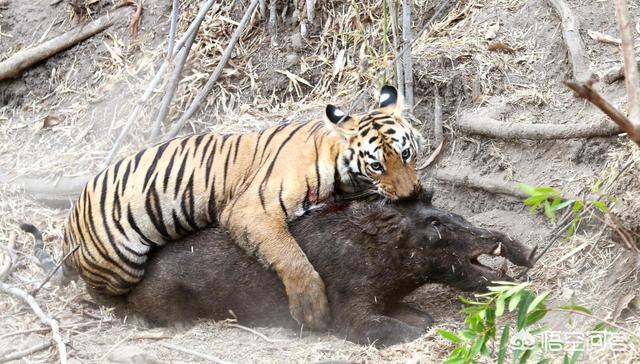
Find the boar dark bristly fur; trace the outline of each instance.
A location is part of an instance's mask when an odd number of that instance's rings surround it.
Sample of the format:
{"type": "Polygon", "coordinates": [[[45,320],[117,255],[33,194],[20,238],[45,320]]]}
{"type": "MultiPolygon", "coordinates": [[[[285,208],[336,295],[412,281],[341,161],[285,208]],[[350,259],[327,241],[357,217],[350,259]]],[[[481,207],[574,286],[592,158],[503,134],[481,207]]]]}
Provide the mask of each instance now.
{"type": "MultiPolygon", "coordinates": [[[[426,282],[444,283],[465,290],[483,290],[491,280],[505,279],[503,273],[481,265],[476,258],[481,254],[502,255],[518,265],[530,265],[533,250],[499,233],[475,227],[461,217],[433,207],[430,193],[423,193],[419,199],[391,204],[357,204],[339,213],[317,212],[289,225],[291,231],[325,282],[332,313],[332,330],[355,342],[385,346],[412,340],[420,336],[433,323],[429,315],[401,303],[401,299],[426,282]]],[[[126,298],[109,298],[123,313],[139,315],[154,323],[163,324],[188,321],[198,318],[226,319],[232,317],[230,310],[244,325],[263,326],[278,325],[296,328],[296,322],[291,318],[284,289],[276,274],[232,243],[221,229],[211,228],[160,249],[151,258],[144,279],[126,298]]],[[[91,292],[104,304],[104,299],[91,292]]]]}

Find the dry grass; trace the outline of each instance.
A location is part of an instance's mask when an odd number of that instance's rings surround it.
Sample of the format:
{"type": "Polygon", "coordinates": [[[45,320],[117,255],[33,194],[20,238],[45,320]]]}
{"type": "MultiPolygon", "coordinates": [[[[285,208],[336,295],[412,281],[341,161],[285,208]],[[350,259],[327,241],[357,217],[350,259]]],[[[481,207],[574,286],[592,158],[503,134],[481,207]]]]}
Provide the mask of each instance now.
{"type": "MultiPolygon", "coordinates": [[[[219,83],[187,128],[194,131],[237,132],[259,129],[283,120],[319,116],[327,102],[349,104],[356,94],[368,86],[393,55],[388,46],[385,54],[383,22],[382,0],[369,0],[362,2],[328,2],[317,17],[323,21],[300,51],[293,48],[290,28],[283,26],[277,39],[279,52],[273,52],[264,22],[256,16],[240,42],[219,83]],[[298,53],[300,63],[289,68],[281,55],[298,53]]],[[[165,52],[165,35],[143,24],[140,42],[132,43],[125,32],[112,31],[95,43],[96,57],[87,58],[71,51],[66,64],[39,78],[51,85],[49,93],[26,92],[24,104],[0,107],[0,169],[13,175],[73,175],[95,173],[165,52]],[[51,129],[41,129],[42,121],[48,113],[64,117],[64,123],[51,129]]],[[[518,21],[527,2],[521,0],[461,1],[418,42],[413,52],[418,78],[442,85],[453,83],[456,72],[462,70],[465,76],[463,88],[477,97],[474,104],[466,104],[461,108],[505,104],[515,111],[509,117],[552,123],[581,116],[579,105],[562,112],[563,107],[572,102],[557,83],[563,60],[558,50],[551,52],[535,35],[542,32],[551,44],[561,43],[561,34],[553,17],[542,5],[526,16],[548,22],[529,21],[517,27],[505,17],[496,18],[493,14],[510,14],[518,21]],[[489,51],[485,34],[494,22],[501,22],[497,38],[516,52],[489,51]]],[[[292,339],[287,343],[267,343],[252,334],[219,323],[203,322],[187,330],[165,329],[168,342],[235,362],[277,362],[339,360],[362,362],[401,361],[429,363],[440,361],[452,347],[431,332],[415,342],[382,350],[354,345],[327,335],[312,335],[301,338],[291,330],[259,329],[271,339],[292,339]]],[[[594,309],[596,316],[611,316],[619,299],[629,292],[640,292],[638,269],[631,264],[629,255],[613,241],[609,233],[596,228],[587,230],[551,249],[530,275],[536,290],[553,290],[556,303],[572,301],[594,309]]],[[[113,321],[109,314],[87,304],[81,284],[59,289],[47,285],[37,298],[48,313],[57,318],[73,346],[69,353],[87,362],[102,362],[121,346],[136,345],[166,361],[194,359],[159,345],[157,340],[139,338],[157,332],[113,321]]],[[[45,246],[58,258],[63,222],[68,211],[49,209],[3,184],[0,189],[0,244],[6,245],[10,231],[19,233],[16,247],[20,260],[8,283],[33,289],[44,277],[32,256],[32,239],[18,231],[18,222],[28,220],[45,231],[45,246]]],[[[167,120],[175,120],[187,107],[216,64],[241,11],[235,6],[223,6],[217,13],[208,15],[199,33],[167,120]]],[[[1,296],[0,307],[0,354],[34,345],[48,338],[47,332],[15,333],[41,327],[29,310],[10,297],[1,296]]],[[[441,323],[450,328],[461,327],[455,292],[432,288],[418,295],[420,305],[441,314],[441,323]]],[[[638,226],[637,166],[618,180],[611,190],[622,202],[616,209],[627,224],[638,226]]],[[[501,141],[488,144],[459,134],[456,142],[477,141],[477,153],[488,157],[515,178],[524,166],[508,157],[508,149],[501,141]]],[[[639,151],[632,144],[611,144],[606,162],[595,175],[607,185],[625,160],[640,160],[639,151]]],[[[120,154],[124,155],[147,144],[154,108],[146,107],[120,154]]],[[[638,350],[619,354],[604,350],[589,353],[589,361],[630,362],[640,358],[638,350]]],[[[527,240],[541,244],[547,239],[541,220],[522,215],[527,240]]],[[[182,1],[178,32],[184,31],[197,9],[196,2],[182,1]]],[[[572,193],[589,188],[596,178],[578,176],[565,188],[572,193]]],[[[415,20],[425,18],[434,1],[416,2],[415,20]]],[[[49,362],[56,356],[52,349],[29,356],[30,361],[49,362]]],[[[640,330],[638,316],[629,315],[617,322],[633,330],[640,330]]],[[[548,324],[569,327],[567,319],[553,315],[548,324]]],[[[160,87],[148,105],[155,105],[163,95],[160,87]]],[[[592,61],[596,66],[610,63],[603,56],[592,61]]],[[[540,177],[539,184],[551,184],[555,177],[540,177]]],[[[592,324],[575,319],[580,330],[592,324]]],[[[417,110],[421,100],[429,96],[416,94],[417,110]]],[[[455,146],[447,158],[457,159],[455,146]]],[[[168,23],[168,14],[156,20],[168,23]]],[[[0,53],[9,55],[12,49],[0,49],[0,53]]],[[[478,223],[491,223],[490,218],[478,223]]]]}

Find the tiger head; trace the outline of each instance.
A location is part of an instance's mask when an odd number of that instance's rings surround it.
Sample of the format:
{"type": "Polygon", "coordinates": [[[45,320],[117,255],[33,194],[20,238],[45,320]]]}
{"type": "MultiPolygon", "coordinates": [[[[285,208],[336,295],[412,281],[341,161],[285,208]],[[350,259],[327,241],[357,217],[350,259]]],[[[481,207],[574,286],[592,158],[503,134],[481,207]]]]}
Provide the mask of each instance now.
{"type": "Polygon", "coordinates": [[[341,179],[341,190],[349,192],[373,192],[392,200],[410,197],[420,191],[421,187],[416,170],[416,161],[418,153],[418,138],[422,137],[402,116],[402,103],[397,91],[393,86],[385,86],[381,89],[378,107],[361,114],[349,115],[332,104],[326,107],[326,118],[342,136],[346,144],[338,164],[338,169],[341,179]]]}

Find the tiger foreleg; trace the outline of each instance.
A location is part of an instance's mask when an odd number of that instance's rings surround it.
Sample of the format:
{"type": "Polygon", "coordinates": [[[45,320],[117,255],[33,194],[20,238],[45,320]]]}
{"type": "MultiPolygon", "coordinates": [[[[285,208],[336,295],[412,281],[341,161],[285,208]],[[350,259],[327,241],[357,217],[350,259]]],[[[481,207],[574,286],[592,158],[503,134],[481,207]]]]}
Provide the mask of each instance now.
{"type": "Polygon", "coordinates": [[[325,330],[330,318],[329,308],[323,281],[293,237],[288,230],[285,220],[274,219],[268,216],[255,216],[248,218],[246,214],[232,214],[223,220],[233,238],[249,252],[254,252],[261,261],[276,272],[284,285],[288,297],[290,312],[293,318],[300,323],[317,330],[325,330]]]}

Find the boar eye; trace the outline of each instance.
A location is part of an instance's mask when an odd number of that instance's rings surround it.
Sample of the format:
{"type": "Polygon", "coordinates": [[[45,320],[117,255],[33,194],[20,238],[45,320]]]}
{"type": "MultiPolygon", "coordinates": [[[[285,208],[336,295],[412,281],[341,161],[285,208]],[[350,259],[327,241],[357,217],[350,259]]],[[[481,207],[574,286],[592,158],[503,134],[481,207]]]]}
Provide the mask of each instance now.
{"type": "Polygon", "coordinates": [[[434,217],[431,217],[427,219],[427,223],[435,227],[437,227],[441,226],[441,223],[439,219],[434,217]]]}

